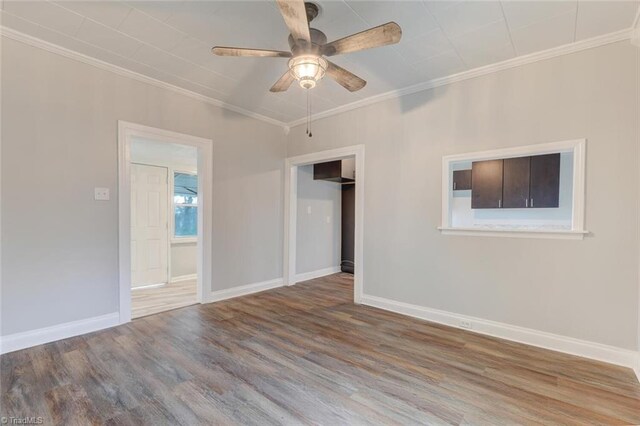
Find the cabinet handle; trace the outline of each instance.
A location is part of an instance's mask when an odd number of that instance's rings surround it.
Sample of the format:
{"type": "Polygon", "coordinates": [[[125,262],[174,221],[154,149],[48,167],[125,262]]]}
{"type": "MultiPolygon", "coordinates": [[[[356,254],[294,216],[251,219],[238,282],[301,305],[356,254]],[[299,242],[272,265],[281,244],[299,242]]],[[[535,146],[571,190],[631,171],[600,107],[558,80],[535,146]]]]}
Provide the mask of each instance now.
{"type": "Polygon", "coordinates": [[[530,200],[526,199],[525,200],[525,207],[528,207],[528,201],[530,200]]]}
{"type": "Polygon", "coordinates": [[[456,190],[456,182],[454,182],[453,185],[453,189],[456,190]]]}
{"type": "Polygon", "coordinates": [[[534,200],[535,199],[531,198],[531,207],[534,207],[534,200]]]}
{"type": "Polygon", "coordinates": [[[498,208],[501,208],[501,199],[499,199],[498,206],[498,208]]]}

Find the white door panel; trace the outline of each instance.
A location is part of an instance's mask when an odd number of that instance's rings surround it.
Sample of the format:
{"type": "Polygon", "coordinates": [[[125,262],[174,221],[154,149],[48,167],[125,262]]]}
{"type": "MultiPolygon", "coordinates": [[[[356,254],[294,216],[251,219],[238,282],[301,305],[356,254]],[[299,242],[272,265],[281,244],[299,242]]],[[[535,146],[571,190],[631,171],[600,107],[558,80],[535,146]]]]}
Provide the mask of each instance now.
{"type": "MultiPolygon", "coordinates": [[[[138,221],[137,220],[137,192],[135,189],[133,181],[132,180],[131,201],[131,214],[130,218],[131,222],[130,224],[132,229],[137,226],[138,221]]],[[[132,234],[132,238],[134,238],[133,236],[132,234]]]]}
{"type": "MultiPolygon", "coordinates": [[[[161,220],[160,216],[161,216],[160,212],[161,208],[160,203],[161,195],[156,191],[152,192],[147,192],[147,211],[148,219],[147,223],[149,228],[159,228],[161,220]]],[[[149,184],[149,186],[160,186],[157,184],[149,184]]],[[[165,210],[166,208],[166,199],[165,201],[165,210]]]]}
{"type": "Polygon", "coordinates": [[[136,287],[168,282],[168,168],[136,164],[131,164],[131,192],[132,196],[131,205],[131,232],[132,274],[132,287],[136,287]]]}
{"type": "Polygon", "coordinates": [[[161,250],[160,246],[161,242],[158,240],[147,240],[148,266],[148,270],[156,270],[162,267],[160,258],[161,256],[161,250]]]}

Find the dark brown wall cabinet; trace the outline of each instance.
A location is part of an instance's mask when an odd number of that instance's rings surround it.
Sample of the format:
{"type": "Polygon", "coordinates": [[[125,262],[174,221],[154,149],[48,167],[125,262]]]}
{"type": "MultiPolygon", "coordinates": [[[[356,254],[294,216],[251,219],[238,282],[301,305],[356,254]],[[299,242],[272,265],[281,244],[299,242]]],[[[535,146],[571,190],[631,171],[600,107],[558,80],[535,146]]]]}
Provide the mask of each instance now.
{"type": "Polygon", "coordinates": [[[510,158],[504,160],[503,189],[503,199],[501,208],[524,208],[528,207],[529,199],[530,163],[530,157],[522,157],[518,158],[510,158]]]}
{"type": "Polygon", "coordinates": [[[472,175],[471,170],[457,170],[453,172],[453,190],[468,190],[472,189],[472,175]]]}
{"type": "Polygon", "coordinates": [[[530,190],[530,196],[529,207],[534,208],[546,208],[559,207],[559,192],[560,170],[560,153],[552,154],[536,156],[531,157],[530,190]]]}
{"type": "Polygon", "coordinates": [[[473,162],[472,165],[472,209],[491,208],[501,208],[503,180],[503,159],[498,160],[492,160],[473,162]]]}
{"type": "Polygon", "coordinates": [[[473,162],[472,167],[472,209],[493,208],[551,208],[559,206],[560,153],[545,155],[473,162]]]}
{"type": "Polygon", "coordinates": [[[355,182],[355,159],[350,158],[348,159],[331,161],[322,163],[314,164],[314,180],[326,180],[336,182],[355,182]]]}

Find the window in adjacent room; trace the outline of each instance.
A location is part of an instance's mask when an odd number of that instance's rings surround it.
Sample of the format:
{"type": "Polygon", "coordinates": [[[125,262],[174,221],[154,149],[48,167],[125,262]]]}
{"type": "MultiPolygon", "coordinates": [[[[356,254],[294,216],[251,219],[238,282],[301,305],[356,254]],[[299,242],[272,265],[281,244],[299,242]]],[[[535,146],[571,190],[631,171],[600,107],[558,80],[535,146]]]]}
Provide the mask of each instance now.
{"type": "Polygon", "coordinates": [[[174,172],[173,202],[174,206],[174,238],[197,238],[197,216],[198,194],[198,180],[196,174],[181,172],[174,172]]]}

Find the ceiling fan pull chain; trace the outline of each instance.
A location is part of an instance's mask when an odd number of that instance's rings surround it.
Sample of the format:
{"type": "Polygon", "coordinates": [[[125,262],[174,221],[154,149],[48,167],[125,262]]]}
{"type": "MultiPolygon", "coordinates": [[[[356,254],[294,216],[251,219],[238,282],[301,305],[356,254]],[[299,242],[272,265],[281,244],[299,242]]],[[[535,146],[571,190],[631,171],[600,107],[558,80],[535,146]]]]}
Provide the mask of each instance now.
{"type": "Polygon", "coordinates": [[[308,117],[309,123],[308,125],[309,131],[308,135],[311,139],[312,135],[311,126],[312,121],[311,112],[311,95],[309,89],[307,89],[308,99],[308,117]]]}
{"type": "Polygon", "coordinates": [[[309,89],[306,89],[307,101],[307,107],[306,128],[306,134],[310,137],[312,137],[311,128],[311,111],[310,94],[309,89]]]}

